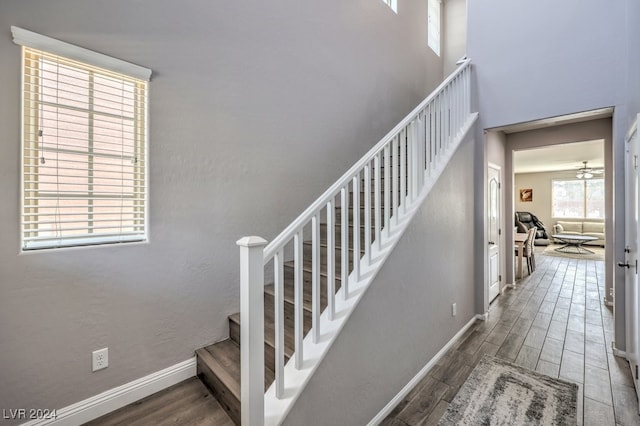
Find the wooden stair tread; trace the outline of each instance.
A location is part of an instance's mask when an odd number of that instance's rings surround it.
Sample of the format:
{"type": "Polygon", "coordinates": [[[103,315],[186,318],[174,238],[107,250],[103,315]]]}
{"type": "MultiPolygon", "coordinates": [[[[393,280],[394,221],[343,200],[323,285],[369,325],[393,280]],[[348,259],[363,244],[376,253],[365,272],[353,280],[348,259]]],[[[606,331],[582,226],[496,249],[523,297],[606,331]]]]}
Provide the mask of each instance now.
{"type": "MultiPolygon", "coordinates": [[[[226,339],[222,341],[197,350],[196,353],[229,389],[234,397],[240,400],[241,393],[240,350],[240,346],[230,339],[226,339]]],[[[272,370],[265,367],[265,392],[274,380],[275,376],[272,370]]]]}
{"type": "MultiPolygon", "coordinates": [[[[273,306],[265,305],[264,309],[265,313],[264,328],[264,336],[265,344],[275,349],[275,332],[273,306]]],[[[285,358],[286,356],[285,362],[292,356],[295,351],[295,346],[293,338],[293,327],[288,325],[288,321],[285,321],[284,352],[285,358]]],[[[240,312],[228,316],[229,320],[240,326],[241,322],[240,317],[240,312]]]]}
{"type": "MultiPolygon", "coordinates": [[[[303,278],[303,309],[310,314],[312,313],[312,297],[311,278],[309,273],[308,279],[303,278]]],[[[289,280],[285,279],[283,287],[284,289],[284,300],[286,304],[291,305],[292,309],[296,305],[294,304],[295,292],[294,283],[293,279],[289,280]]],[[[328,303],[327,301],[326,280],[321,280],[321,285],[320,300],[321,310],[324,310],[328,303]]],[[[273,297],[275,295],[273,282],[265,286],[265,293],[273,297]]],[[[342,283],[337,279],[335,284],[336,288],[336,293],[342,283]]],[[[307,331],[307,322],[304,322],[305,335],[307,331]]]]}

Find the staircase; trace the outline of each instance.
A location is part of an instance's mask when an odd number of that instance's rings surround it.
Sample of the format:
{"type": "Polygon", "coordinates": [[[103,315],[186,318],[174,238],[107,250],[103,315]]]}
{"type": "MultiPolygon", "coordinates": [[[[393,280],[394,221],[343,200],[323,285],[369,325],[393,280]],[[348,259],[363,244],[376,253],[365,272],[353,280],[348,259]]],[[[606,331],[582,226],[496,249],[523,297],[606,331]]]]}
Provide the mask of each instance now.
{"type": "MultiPolygon", "coordinates": [[[[240,321],[240,312],[228,316],[229,338],[196,351],[197,359],[197,374],[212,392],[235,423],[240,425],[240,321]]],[[[265,361],[264,372],[264,391],[275,381],[275,332],[274,313],[275,283],[271,282],[264,287],[264,357],[265,361]]],[[[284,355],[286,363],[292,357],[295,350],[294,342],[295,322],[295,266],[293,261],[283,262],[284,314],[284,355]]],[[[303,334],[307,335],[312,325],[312,262],[306,261],[303,268],[303,334]]],[[[327,290],[327,223],[320,223],[321,240],[319,244],[321,263],[320,275],[321,279],[320,306],[323,311],[328,305],[327,290]]],[[[303,259],[312,259],[313,243],[311,238],[303,241],[303,259]]],[[[342,249],[340,243],[341,227],[335,227],[336,247],[336,257],[340,259],[342,249]]],[[[337,292],[341,287],[341,263],[337,263],[334,274],[337,292]]],[[[349,272],[353,269],[353,249],[348,247],[349,272]]],[[[352,218],[350,214],[349,223],[349,235],[353,239],[352,218]]],[[[360,233],[362,239],[360,246],[364,248],[364,234],[360,233]]],[[[364,206],[361,206],[360,216],[364,218],[364,206]]],[[[373,238],[374,229],[370,226],[370,237],[373,238]]],[[[364,249],[360,249],[360,256],[364,255],[364,249]]],[[[337,210],[336,217],[341,213],[337,210]]],[[[365,194],[361,192],[361,197],[365,194]]]]}
{"type": "Polygon", "coordinates": [[[206,384],[235,423],[249,425],[278,424],[282,422],[390,253],[461,142],[473,127],[478,115],[470,112],[471,67],[468,59],[430,95],[277,237],[270,244],[258,237],[246,237],[238,241],[241,254],[241,312],[228,316],[229,338],[196,351],[198,376],[206,384]]]}

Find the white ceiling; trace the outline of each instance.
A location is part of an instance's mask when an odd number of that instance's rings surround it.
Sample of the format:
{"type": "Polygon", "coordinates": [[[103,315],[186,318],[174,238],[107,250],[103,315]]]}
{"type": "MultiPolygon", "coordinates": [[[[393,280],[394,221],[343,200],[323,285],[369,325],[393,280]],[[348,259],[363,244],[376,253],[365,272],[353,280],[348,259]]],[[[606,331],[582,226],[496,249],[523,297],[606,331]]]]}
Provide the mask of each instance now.
{"type": "Polygon", "coordinates": [[[604,168],[604,140],[596,140],[581,142],[553,145],[548,147],[517,151],[513,151],[514,159],[513,165],[514,173],[529,173],[568,170],[576,170],[583,166],[582,161],[588,161],[588,167],[599,168],[604,168]]]}

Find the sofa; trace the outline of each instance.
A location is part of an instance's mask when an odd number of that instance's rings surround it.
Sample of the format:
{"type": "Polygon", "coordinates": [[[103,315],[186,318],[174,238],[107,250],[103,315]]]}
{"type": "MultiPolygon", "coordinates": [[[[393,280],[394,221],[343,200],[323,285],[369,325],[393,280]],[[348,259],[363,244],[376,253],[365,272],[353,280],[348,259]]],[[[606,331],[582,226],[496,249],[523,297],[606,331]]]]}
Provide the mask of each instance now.
{"type": "Polygon", "coordinates": [[[554,234],[560,234],[579,235],[595,237],[598,239],[596,240],[585,243],[585,245],[595,245],[604,247],[605,243],[605,226],[604,222],[593,222],[571,221],[559,221],[553,226],[554,234]]]}
{"type": "Polygon", "coordinates": [[[549,245],[550,241],[543,223],[533,214],[530,212],[515,212],[515,222],[516,232],[525,233],[532,228],[537,227],[536,234],[534,241],[534,245],[539,246],[544,246],[549,245]]]}

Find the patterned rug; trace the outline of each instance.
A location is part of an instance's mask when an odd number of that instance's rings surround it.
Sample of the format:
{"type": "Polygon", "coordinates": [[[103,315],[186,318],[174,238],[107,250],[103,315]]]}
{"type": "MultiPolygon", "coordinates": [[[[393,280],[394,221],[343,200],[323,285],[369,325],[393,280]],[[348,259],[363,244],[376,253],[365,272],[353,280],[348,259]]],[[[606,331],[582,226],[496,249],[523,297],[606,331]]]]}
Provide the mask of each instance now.
{"type": "MultiPolygon", "coordinates": [[[[594,252],[594,254],[588,253],[581,254],[569,252],[561,252],[555,251],[555,249],[563,246],[560,244],[551,244],[548,246],[546,246],[542,254],[545,255],[561,257],[577,259],[598,260],[605,261],[605,248],[597,246],[585,246],[585,248],[594,252]]],[[[574,250],[576,249],[570,248],[568,250],[574,250]]]]}
{"type": "Polygon", "coordinates": [[[515,365],[500,359],[485,355],[462,386],[440,421],[438,426],[470,425],[576,425],[578,385],[537,373],[515,365]]]}

